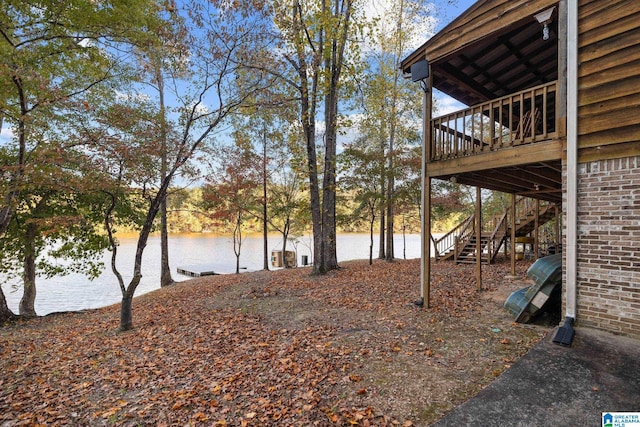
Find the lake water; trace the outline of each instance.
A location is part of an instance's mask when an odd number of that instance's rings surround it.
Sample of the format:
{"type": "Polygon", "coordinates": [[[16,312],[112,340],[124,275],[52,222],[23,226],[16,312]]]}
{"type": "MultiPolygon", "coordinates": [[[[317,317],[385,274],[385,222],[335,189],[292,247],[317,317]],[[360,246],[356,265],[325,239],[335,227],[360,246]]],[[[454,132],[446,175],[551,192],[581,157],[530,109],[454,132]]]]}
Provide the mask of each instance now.
{"type": "MultiPolygon", "coordinates": [[[[35,305],[36,312],[41,315],[62,311],[71,311],[102,307],[120,302],[121,294],[117,281],[110,268],[110,252],[105,252],[104,261],[106,268],[100,277],[92,281],[81,275],[71,275],[49,279],[37,278],[37,295],[35,305]]],[[[178,267],[191,267],[205,271],[211,270],[223,273],[235,273],[235,256],[231,237],[203,234],[171,235],[169,241],[169,258],[173,280],[182,281],[190,278],[176,273],[178,267]]],[[[143,258],[143,277],[136,291],[136,296],[159,288],[160,244],[159,236],[150,237],[143,258]]],[[[358,259],[369,259],[369,234],[350,233],[337,235],[337,255],[339,261],[358,259]]],[[[248,236],[243,242],[241,250],[240,265],[250,271],[261,270],[263,266],[263,249],[262,236],[248,236]]],[[[131,277],[135,250],[136,238],[120,238],[118,253],[118,267],[127,284],[131,277]]],[[[16,314],[23,289],[18,281],[13,283],[5,283],[2,286],[9,306],[16,314]]],[[[406,259],[420,258],[420,234],[407,234],[406,239],[406,259]]],[[[294,249],[288,242],[287,250],[296,249],[298,264],[301,265],[302,256],[306,255],[311,263],[310,236],[301,238],[294,249]]],[[[281,250],[282,239],[275,235],[270,235],[268,241],[269,256],[272,250],[281,250]]],[[[403,258],[403,239],[401,234],[395,236],[395,258],[403,258]]],[[[378,256],[377,236],[374,237],[374,257],[378,256]]]]}

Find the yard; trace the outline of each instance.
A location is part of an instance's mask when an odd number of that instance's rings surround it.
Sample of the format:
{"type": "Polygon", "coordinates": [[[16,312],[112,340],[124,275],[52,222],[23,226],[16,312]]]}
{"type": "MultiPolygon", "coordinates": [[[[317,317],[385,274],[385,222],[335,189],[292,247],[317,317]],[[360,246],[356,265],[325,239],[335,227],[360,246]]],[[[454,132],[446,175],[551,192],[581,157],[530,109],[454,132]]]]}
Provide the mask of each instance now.
{"type": "Polygon", "coordinates": [[[509,261],[483,267],[484,291],[475,290],[475,266],[457,266],[450,262],[432,263],[432,309],[419,308],[412,303],[419,297],[419,260],[398,261],[392,263],[356,261],[343,263],[341,269],[321,277],[310,277],[308,268],[198,278],[139,297],[134,302],[134,331],[117,333],[119,306],[78,313],[59,314],[28,321],[20,321],[0,328],[0,426],[47,424],[70,425],[221,425],[245,426],[282,425],[429,425],[490,383],[545,335],[550,326],[516,324],[501,306],[511,291],[524,286],[522,280],[530,262],[518,261],[519,280],[507,279],[509,261]]]}

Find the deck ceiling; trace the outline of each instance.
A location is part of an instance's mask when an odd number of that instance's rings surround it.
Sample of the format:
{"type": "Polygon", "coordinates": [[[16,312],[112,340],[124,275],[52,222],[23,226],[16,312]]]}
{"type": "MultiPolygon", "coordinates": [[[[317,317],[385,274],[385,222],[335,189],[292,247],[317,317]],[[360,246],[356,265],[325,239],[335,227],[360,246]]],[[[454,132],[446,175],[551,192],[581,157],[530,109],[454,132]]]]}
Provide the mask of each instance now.
{"type": "Polygon", "coordinates": [[[436,177],[438,179],[447,180],[461,184],[485,188],[506,193],[511,193],[561,204],[562,200],[562,169],[561,160],[548,161],[501,168],[486,169],[456,174],[449,174],[436,177]]]}
{"type": "Polygon", "coordinates": [[[485,37],[469,46],[431,63],[434,87],[465,104],[471,106],[558,79],[558,55],[557,18],[549,24],[550,38],[543,41],[543,27],[532,17],[528,17],[502,30],[485,37]]]}

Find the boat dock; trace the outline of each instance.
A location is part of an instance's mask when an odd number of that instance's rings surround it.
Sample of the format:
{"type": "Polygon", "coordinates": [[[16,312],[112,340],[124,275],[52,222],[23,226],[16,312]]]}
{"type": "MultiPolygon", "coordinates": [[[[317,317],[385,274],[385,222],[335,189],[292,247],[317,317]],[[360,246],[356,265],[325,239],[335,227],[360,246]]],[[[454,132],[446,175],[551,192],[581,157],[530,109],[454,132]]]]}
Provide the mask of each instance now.
{"type": "MultiPolygon", "coordinates": [[[[185,266],[177,267],[177,273],[183,275],[190,277],[199,277],[216,275],[233,274],[235,273],[235,268],[232,269],[226,268],[223,266],[211,266],[193,265],[191,266],[185,266]]],[[[241,272],[245,272],[250,271],[245,267],[240,267],[241,272]]]]}
{"type": "Polygon", "coordinates": [[[177,273],[183,275],[191,277],[198,277],[216,275],[221,274],[211,270],[205,270],[199,267],[177,267],[177,273]]]}

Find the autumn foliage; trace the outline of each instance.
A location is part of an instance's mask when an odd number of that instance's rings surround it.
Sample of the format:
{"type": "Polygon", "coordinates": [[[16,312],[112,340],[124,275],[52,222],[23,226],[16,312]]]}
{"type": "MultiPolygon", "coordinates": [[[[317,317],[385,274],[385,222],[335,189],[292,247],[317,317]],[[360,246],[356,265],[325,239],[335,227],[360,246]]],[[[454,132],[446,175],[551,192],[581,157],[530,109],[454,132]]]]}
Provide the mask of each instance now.
{"type": "MultiPolygon", "coordinates": [[[[423,310],[412,303],[419,295],[419,261],[413,260],[369,264],[363,261],[344,263],[342,269],[321,277],[310,276],[310,268],[193,279],[134,299],[138,323],[133,331],[117,332],[118,306],[84,312],[60,314],[9,324],[0,329],[0,425],[231,425],[235,426],[302,425],[426,425],[477,392],[536,342],[546,330],[542,328],[516,325],[490,295],[504,290],[507,264],[485,267],[487,291],[477,292],[473,280],[473,268],[441,263],[434,265],[433,309],[423,310]]],[[[527,265],[519,264],[521,274],[527,265]]]]}

